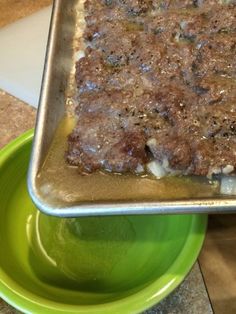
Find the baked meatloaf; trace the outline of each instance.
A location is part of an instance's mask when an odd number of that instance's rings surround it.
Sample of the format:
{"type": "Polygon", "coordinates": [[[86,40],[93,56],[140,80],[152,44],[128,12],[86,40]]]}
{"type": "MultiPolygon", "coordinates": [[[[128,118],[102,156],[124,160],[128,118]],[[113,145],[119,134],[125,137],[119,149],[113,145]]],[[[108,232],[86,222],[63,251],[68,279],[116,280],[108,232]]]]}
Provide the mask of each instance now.
{"type": "Polygon", "coordinates": [[[145,171],[147,164],[155,160],[168,172],[197,175],[210,175],[214,173],[232,173],[236,166],[236,1],[198,0],[87,0],[84,5],[86,25],[84,39],[87,45],[84,56],[76,63],[76,78],[78,93],[78,103],[75,114],[77,119],[77,124],[68,140],[67,161],[84,172],[91,172],[99,170],[122,173],[128,172],[137,173],[145,171]]]}

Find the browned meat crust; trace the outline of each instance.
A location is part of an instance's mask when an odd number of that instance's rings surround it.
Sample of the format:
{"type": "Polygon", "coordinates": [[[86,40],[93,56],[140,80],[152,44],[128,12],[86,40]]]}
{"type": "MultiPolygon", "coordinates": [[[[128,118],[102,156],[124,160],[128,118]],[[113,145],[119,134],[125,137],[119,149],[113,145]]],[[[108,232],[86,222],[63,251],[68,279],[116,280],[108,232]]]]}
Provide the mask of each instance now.
{"type": "Polygon", "coordinates": [[[221,5],[215,0],[158,1],[154,0],[87,0],[85,4],[86,16],[86,28],[84,37],[88,44],[85,55],[76,65],[76,78],[78,90],[78,105],[76,109],[77,124],[73,132],[69,137],[68,162],[79,167],[81,171],[91,172],[100,169],[117,172],[136,172],[142,166],[154,158],[160,161],[167,159],[171,168],[189,174],[206,175],[230,165],[236,167],[236,6],[233,0],[230,4],[221,5]],[[146,145],[151,140],[152,145],[146,145]]]}

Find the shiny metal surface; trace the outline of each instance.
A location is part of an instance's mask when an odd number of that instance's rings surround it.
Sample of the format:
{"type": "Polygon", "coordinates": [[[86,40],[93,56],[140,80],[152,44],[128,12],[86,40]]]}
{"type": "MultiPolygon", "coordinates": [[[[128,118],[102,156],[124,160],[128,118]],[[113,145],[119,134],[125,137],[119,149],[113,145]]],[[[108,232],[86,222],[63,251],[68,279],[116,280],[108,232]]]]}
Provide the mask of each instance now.
{"type": "Polygon", "coordinates": [[[223,213],[236,212],[236,198],[223,198],[188,200],[178,201],[146,202],[106,203],[80,204],[69,207],[56,207],[42,199],[36,185],[36,178],[40,168],[44,160],[59,122],[65,113],[65,90],[66,92],[71,67],[73,51],[72,45],[75,27],[75,7],[78,0],[62,1],[64,0],[55,0],[53,8],[44,74],[42,85],[40,101],[35,134],[31,159],[28,175],[28,189],[32,199],[37,207],[43,212],[47,214],[62,217],[92,216],[103,215],[149,214],[198,213],[223,213]]]}

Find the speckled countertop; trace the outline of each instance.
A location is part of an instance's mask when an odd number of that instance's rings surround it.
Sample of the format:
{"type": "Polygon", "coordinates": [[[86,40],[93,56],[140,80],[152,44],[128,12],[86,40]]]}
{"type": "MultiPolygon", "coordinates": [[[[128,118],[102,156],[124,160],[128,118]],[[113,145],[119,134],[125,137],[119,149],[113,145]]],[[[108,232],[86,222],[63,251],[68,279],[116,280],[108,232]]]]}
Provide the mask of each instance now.
{"type": "Polygon", "coordinates": [[[0,148],[7,144],[10,141],[15,138],[22,133],[27,130],[34,127],[36,112],[34,108],[25,104],[14,97],[0,90],[0,124],[1,128],[0,139],[0,148]]]}
{"type": "MultiPolygon", "coordinates": [[[[213,313],[203,280],[199,267],[197,263],[192,270],[189,275],[179,288],[178,288],[168,297],[161,303],[152,309],[144,313],[147,314],[211,314],[213,313]]],[[[13,97],[2,91],[0,91],[0,122],[1,128],[0,143],[0,147],[2,147],[10,141],[25,131],[33,127],[34,125],[36,113],[34,109],[13,97]]],[[[18,313],[4,302],[0,300],[0,314],[11,314],[18,313]]]]}
{"type": "Polygon", "coordinates": [[[0,7],[1,5],[0,14],[0,27],[2,27],[16,20],[31,14],[32,13],[50,4],[51,4],[52,0],[0,0],[0,7]]]}

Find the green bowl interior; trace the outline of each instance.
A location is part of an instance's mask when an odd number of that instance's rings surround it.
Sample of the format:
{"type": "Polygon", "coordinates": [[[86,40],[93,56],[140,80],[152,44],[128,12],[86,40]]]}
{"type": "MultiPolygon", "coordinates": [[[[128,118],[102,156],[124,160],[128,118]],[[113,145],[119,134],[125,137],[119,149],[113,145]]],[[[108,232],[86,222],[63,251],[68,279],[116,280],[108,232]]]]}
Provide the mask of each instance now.
{"type": "Polygon", "coordinates": [[[90,308],[88,313],[92,313],[92,308],[96,305],[96,313],[101,307],[101,313],[106,313],[105,308],[113,304],[118,306],[124,299],[127,303],[122,313],[133,313],[140,300],[140,306],[144,308],[151,305],[159,300],[172,290],[182,280],[193,264],[199,252],[204,236],[206,217],[193,215],[181,215],[124,216],[64,219],[47,216],[37,211],[28,194],[26,184],[26,177],[31,146],[32,133],[29,133],[6,148],[2,152],[0,162],[0,280],[0,292],[5,299],[18,308],[28,311],[38,304],[46,307],[41,313],[48,313],[65,311],[67,313],[90,308]],[[147,297],[151,297],[150,293],[157,296],[147,303],[147,297]],[[146,299],[142,301],[141,294],[144,290],[142,296],[146,299]]]}

